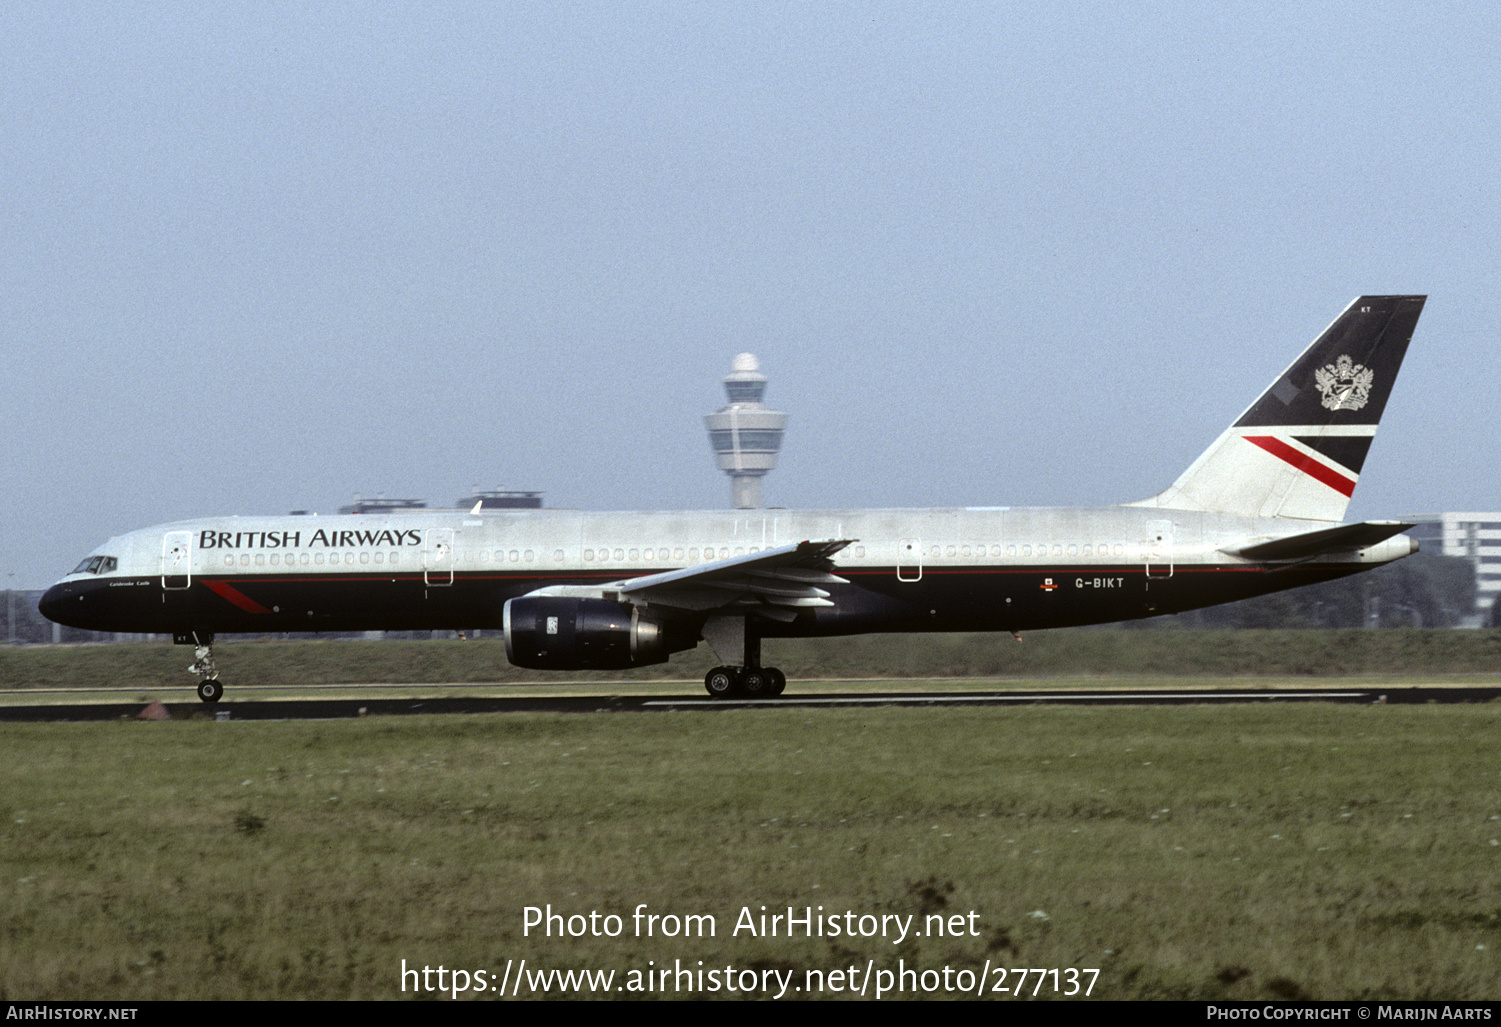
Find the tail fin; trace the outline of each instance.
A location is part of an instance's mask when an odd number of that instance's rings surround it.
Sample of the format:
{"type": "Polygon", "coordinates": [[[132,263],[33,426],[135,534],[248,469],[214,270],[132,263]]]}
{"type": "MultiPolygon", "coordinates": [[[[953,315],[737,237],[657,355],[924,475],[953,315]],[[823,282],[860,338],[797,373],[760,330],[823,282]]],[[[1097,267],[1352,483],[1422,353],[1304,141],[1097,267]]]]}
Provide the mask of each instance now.
{"type": "Polygon", "coordinates": [[[1353,301],[1253,405],[1162,494],[1130,505],[1269,517],[1282,517],[1341,522],[1427,296],[1363,296],[1353,301]]]}

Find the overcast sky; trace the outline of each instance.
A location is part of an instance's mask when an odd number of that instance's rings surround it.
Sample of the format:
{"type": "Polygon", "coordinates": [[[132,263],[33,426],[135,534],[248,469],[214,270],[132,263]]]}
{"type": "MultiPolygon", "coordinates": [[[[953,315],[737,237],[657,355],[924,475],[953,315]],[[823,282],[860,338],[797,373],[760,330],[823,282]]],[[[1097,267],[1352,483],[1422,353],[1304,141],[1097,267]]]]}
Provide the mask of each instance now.
{"type": "Polygon", "coordinates": [[[1364,291],[1431,295],[1349,515],[1376,519],[1438,509],[1498,509],[1498,239],[1501,235],[1501,8],[1493,3],[368,3],[53,3],[0,9],[0,300],[2,307],[0,574],[19,587],[43,587],[111,534],[188,516],[334,510],[358,492],[450,503],[475,485],[544,490],[549,507],[621,509],[727,507],[731,491],[711,456],[701,417],[725,403],[720,381],[737,352],[756,352],[770,380],[767,403],[791,415],[780,466],[764,483],[768,506],[819,507],[1102,504],[1162,490],[1352,298],[1364,291]]]}

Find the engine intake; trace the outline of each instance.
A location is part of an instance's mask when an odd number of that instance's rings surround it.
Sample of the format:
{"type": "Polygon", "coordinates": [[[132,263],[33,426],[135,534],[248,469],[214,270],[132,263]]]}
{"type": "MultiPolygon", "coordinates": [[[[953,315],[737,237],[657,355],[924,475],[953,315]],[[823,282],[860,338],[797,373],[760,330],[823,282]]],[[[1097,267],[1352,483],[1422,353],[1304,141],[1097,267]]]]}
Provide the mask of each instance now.
{"type": "Polygon", "coordinates": [[[695,647],[697,638],[685,641],[674,636],[659,618],[632,605],[600,599],[542,596],[513,598],[504,604],[503,623],[507,655],[512,664],[528,668],[563,670],[620,669],[666,662],[671,653],[695,647]]]}

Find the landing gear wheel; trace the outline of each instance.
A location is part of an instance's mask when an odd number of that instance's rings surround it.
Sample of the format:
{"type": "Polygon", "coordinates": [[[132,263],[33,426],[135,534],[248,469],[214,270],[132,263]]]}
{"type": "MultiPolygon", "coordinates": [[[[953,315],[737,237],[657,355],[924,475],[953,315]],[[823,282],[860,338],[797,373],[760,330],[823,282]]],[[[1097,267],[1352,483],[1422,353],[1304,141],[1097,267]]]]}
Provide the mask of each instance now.
{"type": "Polygon", "coordinates": [[[727,698],[737,693],[739,689],[739,675],[730,667],[717,667],[708,672],[705,678],[705,689],[712,698],[727,698]]]}
{"type": "Polygon", "coordinates": [[[770,684],[766,694],[773,696],[778,696],[782,694],[786,687],[787,681],[786,676],[779,668],[766,668],[765,671],[770,680],[770,684]]]}
{"type": "Polygon", "coordinates": [[[200,682],[197,688],[197,694],[201,701],[208,703],[217,703],[223,694],[223,687],[217,678],[207,678],[200,682]]]}
{"type": "Polygon", "coordinates": [[[759,668],[748,668],[743,671],[741,681],[741,690],[744,695],[750,698],[762,698],[769,697],[772,693],[772,679],[767,669],[759,668]]]}

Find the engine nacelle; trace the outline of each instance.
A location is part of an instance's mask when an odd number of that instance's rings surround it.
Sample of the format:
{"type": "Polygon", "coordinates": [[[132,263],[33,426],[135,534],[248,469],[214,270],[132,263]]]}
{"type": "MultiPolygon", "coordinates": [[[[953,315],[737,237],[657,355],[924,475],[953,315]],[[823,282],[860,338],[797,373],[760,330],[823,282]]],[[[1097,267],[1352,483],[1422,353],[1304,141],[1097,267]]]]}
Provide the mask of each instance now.
{"type": "Polygon", "coordinates": [[[600,599],[536,596],[507,600],[502,613],[507,655],[512,664],[528,668],[562,670],[620,669],[666,662],[672,652],[693,648],[698,639],[675,638],[659,618],[629,604],[600,599]]]}

